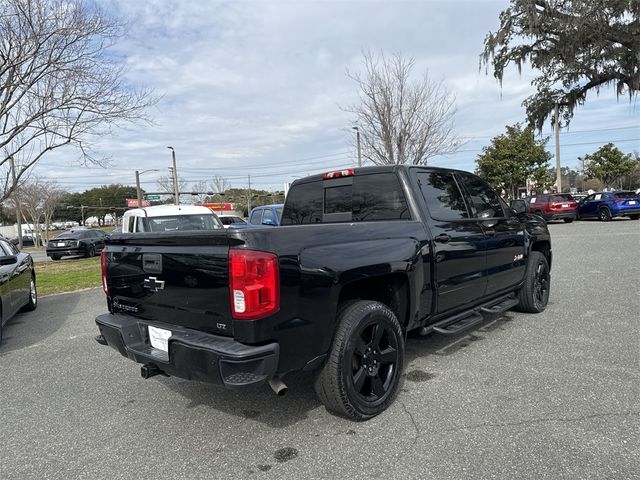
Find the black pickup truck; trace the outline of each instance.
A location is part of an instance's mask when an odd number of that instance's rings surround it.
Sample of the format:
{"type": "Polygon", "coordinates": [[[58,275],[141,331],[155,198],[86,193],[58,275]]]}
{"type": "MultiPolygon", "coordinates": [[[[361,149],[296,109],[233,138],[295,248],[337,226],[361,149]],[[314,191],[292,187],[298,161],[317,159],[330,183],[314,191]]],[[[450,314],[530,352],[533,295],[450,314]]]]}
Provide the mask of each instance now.
{"type": "Polygon", "coordinates": [[[402,374],[407,332],[418,328],[420,333],[456,334],[513,307],[525,312],[539,312],[545,309],[550,292],[551,240],[545,221],[525,212],[525,202],[508,206],[482,179],[463,171],[424,167],[387,166],[342,170],[297,180],[291,187],[283,211],[281,226],[194,232],[120,234],[110,237],[102,254],[102,274],[109,312],[96,318],[99,343],[110,346],[142,365],[143,378],[163,374],[239,388],[269,383],[278,394],[287,390],[282,377],[291,371],[314,371],[316,392],[329,410],[360,421],[382,412],[396,397],[402,374]]]}

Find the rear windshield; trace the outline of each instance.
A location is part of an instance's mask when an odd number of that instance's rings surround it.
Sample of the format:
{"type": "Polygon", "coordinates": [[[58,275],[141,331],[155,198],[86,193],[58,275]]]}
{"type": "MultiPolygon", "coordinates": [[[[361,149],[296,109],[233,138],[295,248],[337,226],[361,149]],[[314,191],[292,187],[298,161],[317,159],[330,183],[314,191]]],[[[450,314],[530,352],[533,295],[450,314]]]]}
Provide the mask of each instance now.
{"type": "Polygon", "coordinates": [[[395,173],[378,173],[295,185],[289,192],[284,208],[281,225],[289,225],[317,223],[398,220],[409,220],[410,216],[404,194],[398,179],[395,173]]]}
{"type": "Polygon", "coordinates": [[[223,228],[217,216],[210,214],[204,214],[200,215],[179,215],[156,217],[149,217],[145,218],[147,224],[151,232],[180,231],[214,230],[223,228]]]}
{"type": "Polygon", "coordinates": [[[639,195],[633,192],[618,192],[614,194],[615,199],[616,198],[623,199],[631,198],[635,198],[639,196],[639,195]]]}
{"type": "Polygon", "coordinates": [[[550,196],[550,201],[554,202],[563,201],[570,201],[574,200],[573,197],[569,194],[556,194],[550,196]]]}
{"type": "Polygon", "coordinates": [[[75,239],[80,238],[84,238],[88,236],[88,232],[86,231],[78,231],[74,232],[65,232],[61,233],[54,238],[59,239],[72,238],[75,239]]]}

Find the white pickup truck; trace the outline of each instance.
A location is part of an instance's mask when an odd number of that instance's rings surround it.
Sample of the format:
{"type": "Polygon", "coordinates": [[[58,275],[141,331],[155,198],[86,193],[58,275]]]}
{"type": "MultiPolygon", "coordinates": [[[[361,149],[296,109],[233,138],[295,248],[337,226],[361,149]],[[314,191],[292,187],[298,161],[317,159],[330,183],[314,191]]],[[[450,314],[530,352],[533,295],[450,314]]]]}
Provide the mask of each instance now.
{"type": "Polygon", "coordinates": [[[161,205],[129,210],[123,215],[122,233],[164,232],[188,230],[209,230],[222,229],[223,225],[215,214],[208,207],[189,205],[161,205]]]}

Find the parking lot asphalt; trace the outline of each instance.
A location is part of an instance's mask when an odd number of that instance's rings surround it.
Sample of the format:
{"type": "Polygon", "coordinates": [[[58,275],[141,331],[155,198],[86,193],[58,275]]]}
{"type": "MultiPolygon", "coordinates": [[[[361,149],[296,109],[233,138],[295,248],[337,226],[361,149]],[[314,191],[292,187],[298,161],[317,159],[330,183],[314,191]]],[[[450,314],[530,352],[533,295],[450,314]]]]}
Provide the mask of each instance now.
{"type": "Polygon", "coordinates": [[[107,309],[100,289],[42,298],[37,312],[19,315],[6,326],[4,342],[0,350],[0,479],[50,478],[235,478],[393,478],[448,479],[530,478],[623,479],[640,477],[640,221],[621,220],[607,223],[587,222],[551,224],[554,258],[550,304],[543,314],[534,315],[511,312],[482,324],[476,331],[456,337],[412,337],[408,340],[405,382],[399,397],[389,410],[366,423],[355,423],[329,414],[314,396],[310,376],[290,377],[288,395],[277,398],[268,387],[247,393],[236,393],[219,387],[172,378],[141,379],[138,365],[93,341],[97,332],[93,318],[107,309]]]}

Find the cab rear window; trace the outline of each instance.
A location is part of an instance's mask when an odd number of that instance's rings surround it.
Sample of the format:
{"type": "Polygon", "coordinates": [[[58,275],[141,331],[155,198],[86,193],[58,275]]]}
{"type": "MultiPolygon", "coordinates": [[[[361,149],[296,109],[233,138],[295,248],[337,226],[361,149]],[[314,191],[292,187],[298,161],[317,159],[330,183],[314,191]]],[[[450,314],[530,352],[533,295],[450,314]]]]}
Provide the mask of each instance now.
{"type": "Polygon", "coordinates": [[[410,216],[403,190],[395,173],[378,173],[367,175],[358,175],[346,178],[324,180],[295,185],[288,194],[282,217],[281,225],[293,225],[317,223],[403,220],[409,220],[410,216]]]}

